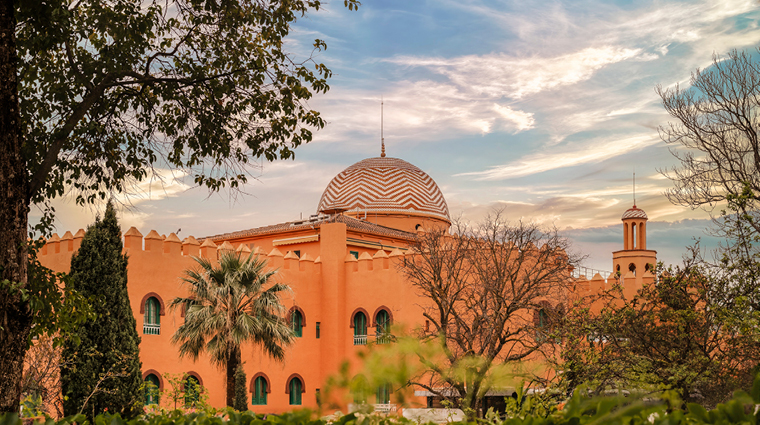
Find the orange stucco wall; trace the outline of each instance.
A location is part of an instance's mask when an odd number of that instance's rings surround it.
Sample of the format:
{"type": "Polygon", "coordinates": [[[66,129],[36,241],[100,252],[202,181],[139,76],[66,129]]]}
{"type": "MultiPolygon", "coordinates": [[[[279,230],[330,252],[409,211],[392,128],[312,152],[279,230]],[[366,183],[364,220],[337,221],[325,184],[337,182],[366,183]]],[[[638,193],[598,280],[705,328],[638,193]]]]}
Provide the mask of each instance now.
{"type": "MultiPolygon", "coordinates": [[[[305,321],[302,337],[286,350],[286,360],[281,363],[268,359],[256,346],[244,345],[242,354],[249,387],[257,374],[263,373],[270,384],[266,406],[249,406],[251,410],[262,413],[279,413],[292,409],[286,389],[289,377],[296,375],[303,379],[302,407],[317,408],[316,394],[328,377],[338,372],[342,362],[349,361],[352,372],[358,370],[359,360],[357,354],[364,347],[354,345],[351,317],[358,308],[368,312],[368,334],[371,341],[374,334],[374,318],[379,309],[386,309],[393,322],[411,328],[425,325],[421,307],[427,301],[420,298],[398,270],[398,264],[410,240],[349,229],[344,223],[334,222],[308,228],[254,236],[207,239],[201,244],[190,236],[182,243],[173,233],[166,237],[152,231],[145,236],[134,228],[125,233],[125,253],[129,256],[128,277],[128,293],[141,338],[140,355],[144,373],[156,373],[161,380],[162,389],[168,389],[167,374],[194,374],[208,390],[210,403],[218,408],[225,405],[225,373],[203,357],[196,361],[180,357],[170,339],[184,319],[179,311],[168,311],[168,305],[173,298],[188,295],[179,280],[185,270],[195,267],[194,255],[216,260],[220,249],[237,249],[266,256],[270,267],[279,269],[278,281],[292,286],[293,294],[283,301],[288,308],[296,306],[303,312],[305,321]],[[162,303],[160,335],[143,334],[143,304],[148,294],[154,294],[162,303]],[[320,338],[316,334],[316,324],[320,323],[320,338]],[[299,250],[300,258],[293,254],[299,250]]],[[[624,225],[624,250],[613,253],[615,264],[634,262],[641,271],[635,276],[622,272],[626,296],[632,296],[638,288],[654,279],[650,272],[643,272],[645,263],[656,261],[656,252],[642,249],[630,249],[630,236],[624,225]]],[[[68,232],[60,238],[55,234],[39,254],[42,264],[56,271],[68,271],[72,254],[80,245],[84,232],[80,230],[75,236],[68,232]]],[[[571,301],[601,292],[618,282],[614,274],[607,281],[597,274],[589,280],[584,277],[575,280],[575,294],[557,294],[557,298],[571,301]]],[[[382,225],[414,229],[420,217],[388,216],[382,225]]],[[[639,246],[646,247],[646,234],[642,232],[639,246]]],[[[430,221],[426,225],[448,225],[440,221],[430,221]]],[[[411,401],[424,406],[424,399],[416,398],[411,401]]],[[[162,399],[161,404],[169,408],[169,400],[162,399]]],[[[530,361],[539,364],[542,360],[537,358],[530,361]]]]}
{"type": "MultiPolygon", "coordinates": [[[[368,327],[373,325],[374,314],[381,308],[387,309],[394,322],[416,325],[423,321],[417,297],[397,270],[398,255],[404,255],[394,247],[405,247],[408,241],[348,231],[344,223],[327,223],[312,231],[244,238],[230,241],[235,249],[245,247],[267,256],[270,267],[279,269],[278,279],[293,289],[293,296],[283,301],[287,307],[298,306],[305,316],[303,336],[287,349],[285,362],[279,363],[265,357],[256,346],[243,346],[244,368],[250,381],[258,373],[264,373],[270,383],[267,406],[249,406],[253,411],[275,413],[292,410],[286,390],[288,378],[296,374],[303,378],[305,390],[302,396],[302,407],[317,408],[316,393],[330,375],[337,373],[342,362],[346,360],[356,367],[358,351],[364,346],[355,346],[350,321],[352,313],[360,307],[370,313],[368,327]],[[274,246],[274,240],[312,235],[319,234],[319,241],[274,246]],[[383,245],[382,250],[361,246],[362,241],[383,245]],[[300,251],[300,259],[288,254],[296,250],[300,251]],[[316,338],[316,325],[320,322],[320,339],[316,338]],[[359,259],[355,259],[350,251],[357,251],[359,259]]],[[[191,254],[216,260],[218,248],[198,244],[194,239],[181,243],[173,234],[165,238],[152,231],[144,238],[133,228],[125,234],[125,253],[129,256],[128,277],[128,293],[141,338],[140,353],[143,371],[159,374],[163,390],[169,387],[166,374],[192,374],[200,378],[203,386],[209,390],[209,402],[215,406],[225,406],[224,371],[212,366],[206,357],[194,362],[189,358],[180,359],[169,338],[184,321],[180,311],[169,311],[168,306],[172,298],[188,295],[179,278],[185,270],[196,266],[191,254]],[[162,305],[160,335],[143,334],[143,304],[148,294],[155,294],[162,305]]],[[[58,271],[67,271],[73,253],[81,241],[81,236],[75,239],[68,233],[59,241],[54,236],[41,252],[40,259],[44,265],[58,271]]],[[[373,339],[374,329],[368,328],[369,340],[373,339]]],[[[168,400],[161,400],[162,404],[168,406],[168,400]]]]}

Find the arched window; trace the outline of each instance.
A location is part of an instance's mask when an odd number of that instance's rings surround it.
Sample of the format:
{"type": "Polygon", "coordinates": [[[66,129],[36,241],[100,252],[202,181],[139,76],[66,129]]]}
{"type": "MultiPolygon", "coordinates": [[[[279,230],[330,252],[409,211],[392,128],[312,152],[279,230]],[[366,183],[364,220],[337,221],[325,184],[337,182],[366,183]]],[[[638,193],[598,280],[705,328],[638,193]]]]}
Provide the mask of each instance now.
{"type": "Polygon", "coordinates": [[[267,395],[268,389],[266,380],[263,376],[259,376],[254,379],[252,391],[252,405],[267,405],[267,395]]]}
{"type": "Polygon", "coordinates": [[[640,249],[639,244],[637,238],[637,227],[636,223],[632,223],[632,237],[633,239],[631,244],[631,248],[634,249],[640,249]]]}
{"type": "Polygon", "coordinates": [[[304,321],[302,313],[298,310],[293,310],[291,313],[291,327],[296,337],[302,337],[303,333],[303,325],[304,321]]]}
{"type": "Polygon", "coordinates": [[[533,312],[533,322],[536,341],[543,342],[547,337],[549,335],[552,324],[556,317],[557,311],[549,302],[544,300],[545,301],[539,301],[538,304],[533,312]]]}
{"type": "Polygon", "coordinates": [[[365,404],[366,402],[369,385],[367,379],[364,375],[360,374],[351,379],[350,388],[353,398],[354,404],[365,404]]]}
{"type": "Polygon", "coordinates": [[[354,345],[367,345],[367,318],[365,314],[360,311],[355,314],[353,319],[354,335],[354,345]]]}
{"type": "Polygon", "coordinates": [[[382,344],[389,343],[391,338],[390,331],[390,315],[385,309],[378,311],[375,317],[376,331],[376,340],[378,344],[382,344]]]}
{"type": "Polygon", "coordinates": [[[541,308],[538,312],[538,325],[539,329],[543,329],[547,327],[549,323],[549,318],[548,314],[544,308],[541,308]]]}
{"type": "Polygon", "coordinates": [[[184,384],[185,399],[185,403],[186,407],[193,407],[200,400],[200,396],[202,389],[200,382],[198,378],[192,375],[188,375],[185,379],[184,384]]]}
{"type": "Polygon", "coordinates": [[[155,335],[160,335],[160,316],[161,306],[159,301],[154,297],[150,297],[145,301],[144,310],[144,334],[155,335]]]}
{"type": "Polygon", "coordinates": [[[633,273],[634,276],[636,276],[636,265],[634,263],[630,263],[628,269],[629,267],[629,271],[633,273]]]}
{"type": "Polygon", "coordinates": [[[390,395],[392,391],[392,387],[391,387],[390,383],[386,383],[379,386],[377,390],[376,397],[376,404],[390,404],[390,395]]]}
{"type": "Polygon", "coordinates": [[[290,381],[288,386],[289,392],[289,405],[302,405],[302,400],[303,384],[299,377],[292,377],[290,381]]]}
{"type": "Polygon", "coordinates": [[[159,404],[159,398],[160,380],[156,375],[151,373],[144,378],[145,388],[145,405],[159,404]]]}

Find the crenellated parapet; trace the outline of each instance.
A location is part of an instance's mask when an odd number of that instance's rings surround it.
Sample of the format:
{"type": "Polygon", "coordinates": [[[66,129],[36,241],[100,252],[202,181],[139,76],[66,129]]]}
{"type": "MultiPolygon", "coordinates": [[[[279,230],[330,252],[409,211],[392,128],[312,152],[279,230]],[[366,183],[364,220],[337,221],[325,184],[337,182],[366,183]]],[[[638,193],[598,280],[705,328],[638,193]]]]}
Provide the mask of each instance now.
{"type": "Polygon", "coordinates": [[[371,256],[368,252],[364,252],[356,258],[355,256],[349,253],[345,258],[346,273],[367,273],[385,270],[395,269],[395,262],[403,260],[404,254],[401,250],[395,249],[389,253],[381,249],[371,256]]]}
{"type": "Polygon", "coordinates": [[[57,233],[53,233],[51,237],[47,240],[45,245],[40,250],[39,255],[43,256],[61,254],[71,256],[80,246],[85,233],[83,229],[79,229],[73,236],[69,230],[60,238],[57,233]]]}
{"type": "Polygon", "coordinates": [[[597,296],[613,288],[618,285],[622,288],[623,296],[628,299],[633,298],[639,290],[645,286],[653,283],[655,278],[653,274],[647,270],[644,273],[637,275],[630,271],[624,275],[619,276],[616,274],[611,274],[606,280],[598,272],[589,280],[586,276],[582,275],[575,280],[575,291],[576,295],[581,297],[592,296],[597,296]]]}
{"type": "MultiPolygon", "coordinates": [[[[222,245],[218,246],[210,239],[204,239],[202,245],[194,236],[189,236],[182,240],[174,233],[170,233],[168,236],[159,234],[156,230],[151,230],[144,236],[136,227],[132,227],[124,233],[124,252],[134,254],[139,252],[171,257],[186,257],[193,256],[214,259],[218,258],[219,253],[227,251],[232,252],[240,252],[247,255],[252,252],[248,246],[241,244],[237,247],[232,246],[229,242],[225,241],[222,245]]],[[[69,258],[78,250],[85,235],[85,229],[79,229],[74,235],[68,230],[61,238],[56,232],[49,238],[41,249],[39,255],[49,260],[57,256],[65,256],[69,258]]]]}

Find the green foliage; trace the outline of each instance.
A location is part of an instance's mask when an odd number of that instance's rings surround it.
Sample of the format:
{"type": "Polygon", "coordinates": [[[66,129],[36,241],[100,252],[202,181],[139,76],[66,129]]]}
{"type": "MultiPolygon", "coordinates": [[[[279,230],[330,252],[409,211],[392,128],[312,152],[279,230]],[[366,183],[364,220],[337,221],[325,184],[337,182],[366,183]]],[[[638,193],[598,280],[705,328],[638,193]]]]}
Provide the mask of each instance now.
{"type": "MultiPolygon", "coordinates": [[[[313,139],[311,129],[325,126],[323,118],[306,104],[313,94],[326,92],[331,71],[311,56],[327,47],[323,40],[314,40],[312,52],[306,51],[299,58],[284,49],[285,40],[296,20],[322,8],[321,0],[297,0],[288,2],[181,0],[136,2],[132,0],[97,1],[31,0],[15,2],[17,50],[19,58],[19,96],[24,155],[31,180],[32,202],[55,198],[74,187],[77,203],[96,202],[113,191],[124,192],[133,181],[144,179],[154,166],[186,170],[198,184],[213,190],[238,186],[246,181],[246,166],[253,158],[282,159],[293,158],[293,149],[313,139]]],[[[345,6],[354,11],[361,4],[356,0],[344,0],[345,6]]]]}
{"type": "Polygon", "coordinates": [[[245,411],[248,410],[248,397],[246,385],[247,381],[247,378],[242,366],[241,364],[237,370],[235,374],[235,394],[234,409],[241,411],[245,411]]]}
{"type": "Polygon", "coordinates": [[[44,412],[42,409],[43,405],[43,401],[41,395],[28,395],[22,400],[20,404],[21,410],[21,414],[22,418],[27,418],[43,416],[44,412]]]}
{"type": "Polygon", "coordinates": [[[716,226],[715,233],[726,240],[720,251],[720,261],[714,268],[719,269],[714,273],[719,275],[721,279],[721,289],[723,304],[734,311],[724,310],[738,318],[750,315],[755,324],[760,323],[759,311],[760,313],[760,229],[760,211],[752,205],[758,201],[758,197],[748,183],[744,182],[741,192],[726,195],[726,209],[722,209],[720,219],[715,221],[716,226]]]}
{"type": "MultiPolygon", "coordinates": [[[[546,417],[556,412],[561,400],[561,394],[555,391],[534,392],[533,394],[528,395],[527,387],[524,382],[520,382],[515,388],[516,392],[516,397],[506,397],[506,406],[505,413],[506,417],[517,417],[524,418],[528,416],[541,417],[546,417]]],[[[490,415],[496,414],[491,410],[490,415]]],[[[490,417],[487,413],[486,418],[490,417]]]]}
{"type": "Polygon", "coordinates": [[[209,398],[208,391],[205,387],[201,386],[197,380],[190,376],[186,376],[183,382],[184,402],[184,407],[189,408],[203,410],[210,409],[211,407],[208,401],[209,398]]]}
{"type": "Polygon", "coordinates": [[[268,270],[265,258],[252,255],[242,259],[240,253],[222,252],[218,267],[205,258],[194,258],[199,267],[195,270],[186,270],[183,282],[188,285],[189,296],[185,298],[174,298],[169,307],[173,309],[182,307],[185,311],[185,321],[172,337],[172,343],[179,345],[180,356],[188,356],[195,360],[204,352],[208,353],[212,362],[221,368],[226,368],[227,392],[227,405],[231,407],[234,403],[234,375],[240,362],[240,346],[247,341],[259,346],[270,356],[278,360],[284,359],[284,346],[291,343],[294,338],[293,332],[284,319],[285,309],[280,298],[291,290],[288,286],[274,281],[276,270],[268,270]]]}
{"type": "MultiPolygon", "coordinates": [[[[520,414],[509,414],[504,418],[489,411],[484,419],[462,424],[495,425],[586,425],[597,424],[620,425],[691,425],[714,424],[757,424],[760,420],[760,414],[755,413],[756,407],[760,402],[760,379],[756,379],[750,393],[738,392],[727,402],[709,410],[697,404],[683,404],[675,394],[666,392],[646,399],[626,397],[588,397],[586,388],[579,388],[565,403],[545,414],[524,411],[520,414]]],[[[313,419],[310,411],[304,410],[277,415],[258,415],[250,411],[239,412],[229,408],[223,411],[206,411],[187,413],[177,410],[157,415],[147,415],[129,420],[107,413],[96,416],[92,422],[83,415],[70,416],[57,421],[48,418],[46,425],[71,425],[75,423],[82,425],[299,425],[326,425],[330,423],[336,425],[411,425],[416,423],[404,418],[360,413],[345,415],[336,414],[330,419],[313,419]]],[[[0,415],[0,425],[22,425],[22,421],[16,413],[0,415]]]]}
{"type": "Polygon", "coordinates": [[[78,334],[82,344],[65,343],[62,356],[71,360],[71,365],[61,370],[62,391],[64,396],[64,413],[69,414],[84,412],[90,418],[105,410],[129,417],[135,416],[141,408],[144,396],[138,345],[140,341],[127,292],[127,257],[122,254],[121,232],[113,206],[109,201],[103,220],[99,219],[87,229],[79,250],[72,258],[71,272],[72,286],[84,295],[94,300],[93,307],[98,316],[96,321],[86,323],[79,328],[78,334]]]}
{"type": "Polygon", "coordinates": [[[148,400],[153,401],[152,405],[158,405],[160,402],[160,398],[161,392],[158,386],[149,380],[145,380],[143,383],[142,389],[145,395],[145,400],[146,398],[145,404],[148,404],[148,400]]]}
{"type": "Polygon", "coordinates": [[[161,396],[167,396],[171,402],[174,410],[183,405],[185,396],[184,391],[184,374],[165,373],[163,376],[169,384],[171,388],[163,390],[161,396]]]}
{"type": "Polygon", "coordinates": [[[387,384],[391,386],[390,403],[406,406],[415,389],[423,389],[447,398],[451,407],[460,408],[466,413],[477,414],[466,410],[475,397],[484,397],[488,391],[493,389],[514,388],[522,384],[522,380],[532,374],[523,369],[523,365],[512,363],[496,363],[490,364],[488,359],[476,356],[463,356],[445,367],[448,352],[441,338],[422,340],[400,328],[394,328],[395,342],[391,344],[369,344],[364,350],[358,351],[357,355],[361,359],[362,369],[351,372],[348,363],[344,363],[337,374],[329,377],[323,390],[323,395],[328,407],[336,407],[347,402],[362,403],[374,403],[378,388],[387,384]],[[477,377],[477,386],[472,386],[474,371],[480,369],[487,369],[486,375],[477,377]],[[459,387],[453,387],[448,382],[460,382],[466,384],[459,387]],[[341,400],[332,399],[336,393],[343,394],[345,398],[341,400]],[[459,391],[459,396],[455,396],[455,391],[459,391]],[[337,388],[349,391],[336,391],[337,388]]]}
{"type": "MultiPolygon", "coordinates": [[[[561,384],[566,391],[586,383],[596,395],[610,390],[633,389],[644,391],[675,390],[684,400],[713,406],[729,397],[733,390],[749,388],[755,367],[760,359],[760,335],[750,323],[756,319],[751,315],[734,316],[735,309],[722,302],[721,286],[699,260],[692,257],[687,259],[683,267],[668,268],[658,265],[654,282],[646,285],[632,298],[625,298],[617,285],[593,300],[585,300],[584,305],[595,303],[603,308],[596,313],[580,305],[570,309],[564,324],[563,363],[557,368],[564,371],[561,384]]],[[[699,252],[696,246],[691,253],[699,252]]]]}
{"type": "Polygon", "coordinates": [[[9,295],[2,298],[3,302],[9,302],[16,295],[20,295],[21,300],[28,303],[32,313],[33,326],[29,334],[27,345],[31,345],[34,338],[45,335],[53,337],[54,346],[60,346],[65,340],[75,344],[79,344],[78,328],[86,322],[94,320],[96,316],[87,297],[74,288],[68,275],[64,273],[57,273],[43,266],[38,259],[38,253],[44,244],[44,240],[40,239],[28,243],[28,285],[22,285],[5,279],[0,281],[0,290],[9,295]]]}

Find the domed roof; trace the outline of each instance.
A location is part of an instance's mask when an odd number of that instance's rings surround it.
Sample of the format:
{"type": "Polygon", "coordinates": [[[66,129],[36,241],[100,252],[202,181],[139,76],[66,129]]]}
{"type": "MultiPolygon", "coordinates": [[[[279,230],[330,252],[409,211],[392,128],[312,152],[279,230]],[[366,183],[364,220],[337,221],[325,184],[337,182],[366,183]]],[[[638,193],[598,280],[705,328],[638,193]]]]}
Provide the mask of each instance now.
{"type": "Polygon", "coordinates": [[[648,218],[645,212],[634,205],[633,207],[625,211],[623,215],[622,214],[622,219],[633,218],[639,218],[648,219],[648,218]]]}
{"type": "Polygon", "coordinates": [[[376,157],[362,160],[350,166],[333,178],[323,193],[318,208],[318,212],[341,210],[353,212],[406,213],[433,216],[450,222],[447,204],[440,190],[434,180],[419,168],[398,158],[376,157]]]}

